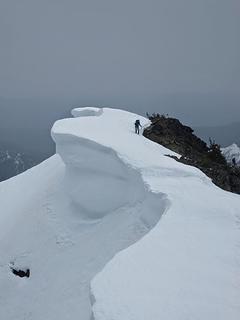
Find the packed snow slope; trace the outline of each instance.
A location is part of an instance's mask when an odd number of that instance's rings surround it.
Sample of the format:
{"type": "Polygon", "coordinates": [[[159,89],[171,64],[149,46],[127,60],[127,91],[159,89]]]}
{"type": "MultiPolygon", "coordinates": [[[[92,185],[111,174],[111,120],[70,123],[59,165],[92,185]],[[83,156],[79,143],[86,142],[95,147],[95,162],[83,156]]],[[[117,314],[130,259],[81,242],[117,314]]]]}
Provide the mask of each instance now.
{"type": "Polygon", "coordinates": [[[233,144],[227,147],[221,149],[223,154],[225,157],[228,163],[232,164],[233,157],[234,159],[235,157],[236,165],[240,166],[240,148],[237,144],[233,143],[233,144]]]}
{"type": "Polygon", "coordinates": [[[149,125],[148,120],[137,115],[116,109],[81,108],[72,110],[74,118],[57,121],[52,130],[52,137],[56,143],[57,155],[20,175],[0,184],[0,319],[9,320],[66,320],[70,319],[91,320],[108,320],[211,319],[238,320],[240,315],[240,279],[239,275],[240,221],[240,197],[217,188],[203,173],[194,167],[186,166],[166,156],[173,152],[134,133],[133,123],[139,118],[143,126],[149,125]],[[30,278],[21,278],[13,274],[12,270],[30,270],[30,278]]]}

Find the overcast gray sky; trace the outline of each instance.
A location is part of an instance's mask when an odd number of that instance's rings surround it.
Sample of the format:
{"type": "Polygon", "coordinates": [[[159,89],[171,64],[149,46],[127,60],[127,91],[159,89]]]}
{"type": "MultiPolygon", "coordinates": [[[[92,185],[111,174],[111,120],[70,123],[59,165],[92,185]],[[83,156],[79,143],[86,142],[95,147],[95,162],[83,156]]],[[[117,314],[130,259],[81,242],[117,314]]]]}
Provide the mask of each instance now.
{"type": "Polygon", "coordinates": [[[124,106],[142,113],[149,110],[164,111],[185,118],[195,124],[214,124],[234,121],[240,118],[240,6],[240,0],[57,0],[0,0],[0,97],[7,99],[19,99],[19,107],[24,99],[36,100],[41,99],[64,99],[64,103],[75,101],[79,104],[99,104],[124,106]],[[211,115],[211,119],[205,119],[206,111],[211,115]]]}

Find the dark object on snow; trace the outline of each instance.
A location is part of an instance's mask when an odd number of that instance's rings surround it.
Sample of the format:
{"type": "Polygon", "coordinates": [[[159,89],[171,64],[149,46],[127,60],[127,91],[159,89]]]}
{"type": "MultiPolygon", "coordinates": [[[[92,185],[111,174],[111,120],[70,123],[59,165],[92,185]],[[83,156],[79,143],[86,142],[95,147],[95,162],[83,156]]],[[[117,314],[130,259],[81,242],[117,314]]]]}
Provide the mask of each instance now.
{"type": "Polygon", "coordinates": [[[183,125],[179,120],[172,118],[167,118],[165,115],[154,114],[148,118],[152,121],[150,126],[143,131],[143,136],[172,150],[181,155],[181,158],[173,157],[178,161],[198,168],[211,178],[216,185],[225,190],[240,194],[240,168],[228,164],[225,159],[221,151],[220,145],[211,140],[209,146],[203,141],[195,135],[193,134],[193,130],[189,127],[183,125]]]}
{"type": "Polygon", "coordinates": [[[233,166],[236,166],[236,160],[234,156],[232,159],[232,162],[233,166]]]}
{"type": "Polygon", "coordinates": [[[23,270],[19,270],[12,268],[11,268],[14,275],[18,276],[22,278],[22,277],[26,277],[29,278],[30,276],[30,269],[23,270]]]}
{"type": "Polygon", "coordinates": [[[139,127],[142,127],[140,123],[140,120],[136,120],[135,123],[135,133],[138,134],[139,134],[139,127]]]}

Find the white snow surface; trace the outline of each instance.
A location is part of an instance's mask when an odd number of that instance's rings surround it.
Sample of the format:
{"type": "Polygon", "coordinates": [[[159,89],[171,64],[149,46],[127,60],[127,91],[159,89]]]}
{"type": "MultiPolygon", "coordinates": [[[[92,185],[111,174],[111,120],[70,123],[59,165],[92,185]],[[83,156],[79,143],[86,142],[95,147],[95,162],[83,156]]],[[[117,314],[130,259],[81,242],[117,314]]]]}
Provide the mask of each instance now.
{"type": "Polygon", "coordinates": [[[236,162],[236,163],[239,167],[240,165],[240,148],[237,144],[233,143],[233,144],[227,147],[221,149],[223,154],[228,162],[231,164],[232,164],[232,161],[234,157],[236,162]]]}
{"type": "Polygon", "coordinates": [[[0,184],[0,319],[9,320],[66,320],[70,319],[91,320],[103,320],[216,319],[238,320],[240,316],[240,259],[239,255],[240,241],[240,197],[219,189],[198,169],[179,163],[165,155],[175,153],[134,133],[134,121],[139,118],[144,127],[150,122],[142,117],[125,111],[105,108],[101,109],[88,107],[83,109],[78,108],[72,111],[74,118],[57,121],[53,127],[52,136],[55,141],[58,154],[26,172],[0,184]],[[30,278],[20,278],[11,273],[11,269],[30,269],[30,278]]]}

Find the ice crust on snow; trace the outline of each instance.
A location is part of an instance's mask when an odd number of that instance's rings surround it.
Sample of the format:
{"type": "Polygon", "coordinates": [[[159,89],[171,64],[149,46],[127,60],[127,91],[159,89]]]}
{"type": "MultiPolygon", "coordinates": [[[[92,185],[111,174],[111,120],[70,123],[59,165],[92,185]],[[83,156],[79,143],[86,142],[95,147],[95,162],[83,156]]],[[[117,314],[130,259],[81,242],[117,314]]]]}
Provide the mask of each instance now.
{"type": "Polygon", "coordinates": [[[135,114],[116,109],[87,107],[82,109],[78,108],[72,111],[74,118],[57,121],[52,128],[52,136],[55,142],[58,154],[23,174],[0,184],[0,198],[2,210],[0,216],[0,318],[11,320],[45,319],[58,320],[76,319],[89,320],[147,320],[226,319],[235,320],[239,318],[239,297],[240,291],[239,268],[239,218],[240,197],[219,189],[198,169],[180,163],[164,155],[175,153],[134,133],[134,121],[139,118],[143,126],[149,125],[149,120],[135,114]],[[18,267],[23,266],[31,269],[31,276],[28,280],[15,277],[9,270],[12,261],[18,267]]]}

